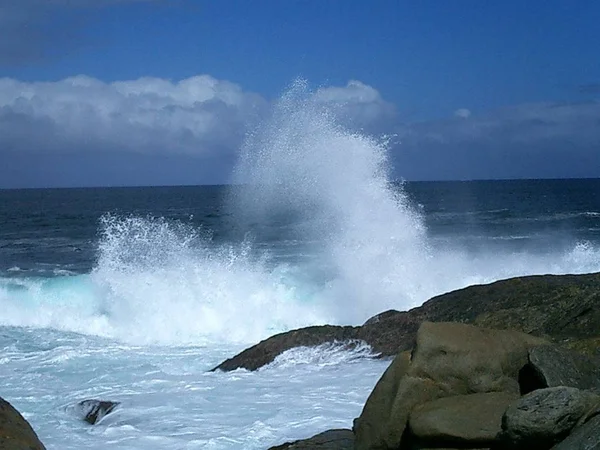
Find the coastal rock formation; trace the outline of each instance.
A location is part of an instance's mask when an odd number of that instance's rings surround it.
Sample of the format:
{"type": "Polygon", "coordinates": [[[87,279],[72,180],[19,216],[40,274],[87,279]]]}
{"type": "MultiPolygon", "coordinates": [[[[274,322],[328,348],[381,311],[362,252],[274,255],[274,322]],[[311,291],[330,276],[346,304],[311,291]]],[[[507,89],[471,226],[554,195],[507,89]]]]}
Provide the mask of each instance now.
{"type": "Polygon", "coordinates": [[[388,311],[378,314],[359,327],[315,326],[278,334],[259,343],[217,366],[214,370],[233,370],[239,368],[254,370],[273,361],[278,355],[291,348],[302,346],[313,346],[335,341],[362,340],[369,344],[381,357],[392,356],[413,348],[418,328],[423,321],[468,323],[488,328],[516,330],[545,338],[588,355],[600,355],[600,273],[581,275],[547,275],[519,277],[484,285],[471,286],[432,298],[421,306],[406,312],[388,311]]]}
{"type": "MultiPolygon", "coordinates": [[[[518,375],[521,368],[528,363],[528,349],[546,343],[542,339],[522,333],[513,331],[483,329],[466,324],[425,322],[419,329],[412,357],[408,361],[402,354],[397,357],[381,379],[368,399],[361,415],[354,424],[357,449],[387,448],[398,448],[405,437],[412,433],[407,428],[411,414],[417,407],[425,408],[433,402],[425,412],[434,411],[436,406],[434,401],[441,398],[486,393],[502,393],[506,396],[500,400],[500,395],[495,400],[478,398],[480,407],[489,406],[487,423],[502,416],[503,410],[499,411],[499,403],[504,404],[507,396],[519,397],[518,375]]],[[[417,436],[429,440],[437,432],[426,427],[427,418],[419,415],[420,409],[416,409],[414,419],[417,425],[417,436]]],[[[480,439],[476,441],[486,444],[494,442],[480,439]]],[[[461,408],[455,403],[454,407],[461,408]]]]}
{"type": "Polygon", "coordinates": [[[517,331],[488,329],[462,323],[440,322],[424,322],[418,330],[414,350],[399,353],[379,380],[366,402],[360,416],[353,422],[353,436],[346,429],[338,442],[335,429],[309,439],[286,444],[272,449],[332,449],[381,450],[472,449],[519,450],[600,450],[600,392],[594,387],[600,366],[598,361],[555,345],[542,338],[517,331]],[[567,385],[550,386],[560,382],[567,385]]]}
{"type": "Polygon", "coordinates": [[[0,449],[7,450],[45,450],[45,448],[30,425],[16,409],[8,402],[0,397],[0,449]]]}
{"type": "Polygon", "coordinates": [[[100,400],[91,399],[89,400],[85,400],[78,403],[76,409],[83,419],[90,424],[94,425],[105,416],[113,411],[121,402],[104,401],[100,400]]]}

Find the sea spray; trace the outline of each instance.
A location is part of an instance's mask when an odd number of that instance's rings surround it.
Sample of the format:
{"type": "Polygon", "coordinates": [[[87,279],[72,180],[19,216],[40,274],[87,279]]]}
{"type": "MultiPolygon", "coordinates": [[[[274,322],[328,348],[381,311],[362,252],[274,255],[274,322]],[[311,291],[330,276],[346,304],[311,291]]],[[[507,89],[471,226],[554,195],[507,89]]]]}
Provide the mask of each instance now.
{"type": "Polygon", "coordinates": [[[345,129],[337,119],[336,113],[311,92],[304,81],[296,81],[275,106],[272,117],[246,140],[235,173],[236,194],[232,200],[234,217],[242,223],[267,224],[282,217],[300,218],[295,227],[305,241],[311,242],[320,265],[328,271],[328,279],[319,296],[320,303],[334,309],[339,321],[355,321],[365,319],[373,310],[374,302],[380,308],[408,308],[424,300],[422,284],[428,282],[426,276],[431,255],[422,218],[412,206],[403,189],[391,187],[387,143],[383,140],[345,129]]]}

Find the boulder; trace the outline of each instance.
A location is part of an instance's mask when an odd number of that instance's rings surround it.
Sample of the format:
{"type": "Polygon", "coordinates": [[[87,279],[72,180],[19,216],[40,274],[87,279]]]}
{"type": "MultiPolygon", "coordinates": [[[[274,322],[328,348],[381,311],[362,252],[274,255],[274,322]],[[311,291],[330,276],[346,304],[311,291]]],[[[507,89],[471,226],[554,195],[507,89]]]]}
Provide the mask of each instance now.
{"type": "Polygon", "coordinates": [[[85,400],[78,403],[76,409],[83,419],[90,424],[94,425],[105,416],[113,411],[121,402],[104,401],[92,399],[90,400],[85,400]]]}
{"type": "Polygon", "coordinates": [[[599,397],[587,391],[583,391],[572,387],[560,386],[533,391],[526,395],[507,409],[502,419],[502,439],[510,448],[546,449],[564,439],[580,420],[598,403],[599,397]]]}
{"type": "Polygon", "coordinates": [[[600,361],[591,358],[567,349],[549,345],[533,348],[529,354],[529,362],[543,387],[569,386],[581,389],[600,389],[600,361]]]}
{"type": "Polygon", "coordinates": [[[287,443],[270,448],[269,450],[282,450],[286,449],[293,450],[354,450],[354,435],[352,431],[347,429],[333,429],[318,434],[310,438],[302,440],[287,443]]]}
{"type": "Polygon", "coordinates": [[[544,344],[544,340],[518,332],[483,329],[465,324],[424,322],[419,329],[414,350],[410,359],[403,354],[399,354],[379,381],[367,401],[359,418],[355,420],[356,449],[394,449],[400,446],[410,414],[415,407],[444,397],[477,393],[502,392],[516,396],[519,394],[518,375],[520,369],[527,363],[528,351],[532,346],[544,344]]]}
{"type": "Polygon", "coordinates": [[[45,448],[30,425],[16,409],[8,402],[0,397],[0,449],[7,450],[45,450],[45,448]]]}
{"type": "Polygon", "coordinates": [[[417,407],[410,414],[409,425],[411,432],[419,441],[434,446],[457,444],[461,446],[488,446],[494,444],[502,430],[502,417],[507,408],[519,398],[516,393],[490,392],[441,398],[417,407]]]}
{"type": "Polygon", "coordinates": [[[552,450],[600,450],[600,415],[597,415],[581,426],[577,428],[567,437],[561,442],[552,448],[552,450]]]}

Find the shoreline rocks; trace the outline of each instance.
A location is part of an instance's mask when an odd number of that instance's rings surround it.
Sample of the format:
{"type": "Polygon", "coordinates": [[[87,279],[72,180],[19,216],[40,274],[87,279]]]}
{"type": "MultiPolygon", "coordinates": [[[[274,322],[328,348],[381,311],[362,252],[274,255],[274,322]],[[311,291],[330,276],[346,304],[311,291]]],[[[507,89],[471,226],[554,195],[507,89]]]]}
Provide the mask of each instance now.
{"type": "Polygon", "coordinates": [[[595,388],[600,362],[549,343],[546,339],[517,331],[488,329],[469,324],[446,322],[424,322],[418,330],[414,349],[397,355],[375,386],[353,426],[352,435],[345,431],[343,443],[337,446],[335,439],[324,439],[333,429],[312,438],[285,444],[271,449],[339,449],[372,450],[481,449],[508,450],[600,450],[600,392],[595,388]],[[554,367],[558,360],[562,367],[554,367]]]}

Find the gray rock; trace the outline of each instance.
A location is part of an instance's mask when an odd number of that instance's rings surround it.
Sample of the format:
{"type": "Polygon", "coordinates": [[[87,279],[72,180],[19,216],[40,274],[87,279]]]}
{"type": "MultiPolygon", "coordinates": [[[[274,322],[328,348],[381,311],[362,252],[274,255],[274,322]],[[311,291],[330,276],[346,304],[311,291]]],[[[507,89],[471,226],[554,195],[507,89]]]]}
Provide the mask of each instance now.
{"type": "Polygon", "coordinates": [[[311,438],[287,443],[270,448],[269,450],[282,450],[286,449],[293,450],[354,450],[354,435],[352,431],[347,429],[333,429],[317,434],[311,438]]]}
{"type": "Polygon", "coordinates": [[[85,400],[77,403],[77,409],[79,413],[85,421],[93,425],[100,421],[105,416],[113,411],[121,402],[117,402],[96,400],[85,400]]]}
{"type": "Polygon", "coordinates": [[[600,389],[600,362],[569,350],[551,345],[546,346],[542,346],[532,349],[529,354],[529,361],[541,381],[546,387],[565,386],[574,387],[580,389],[600,389]]]}
{"type": "Polygon", "coordinates": [[[500,392],[492,392],[448,397],[442,398],[425,404],[412,411],[409,421],[409,426],[413,434],[421,441],[433,445],[441,445],[456,444],[473,446],[478,445],[489,445],[494,443],[501,432],[502,417],[507,408],[519,398],[517,394],[511,394],[500,392]]]}
{"type": "Polygon", "coordinates": [[[526,395],[509,407],[502,418],[503,440],[510,447],[533,449],[542,448],[548,448],[564,439],[579,420],[583,418],[598,401],[598,397],[594,394],[571,387],[562,386],[536,390],[526,395]]]}
{"type": "Polygon", "coordinates": [[[552,448],[552,450],[600,450],[600,414],[591,419],[582,426],[575,429],[567,438],[557,445],[552,448]]]}

